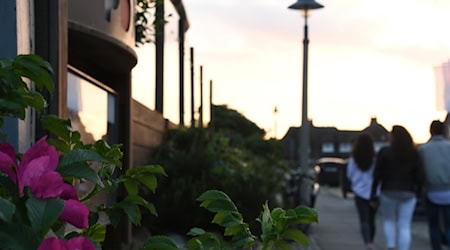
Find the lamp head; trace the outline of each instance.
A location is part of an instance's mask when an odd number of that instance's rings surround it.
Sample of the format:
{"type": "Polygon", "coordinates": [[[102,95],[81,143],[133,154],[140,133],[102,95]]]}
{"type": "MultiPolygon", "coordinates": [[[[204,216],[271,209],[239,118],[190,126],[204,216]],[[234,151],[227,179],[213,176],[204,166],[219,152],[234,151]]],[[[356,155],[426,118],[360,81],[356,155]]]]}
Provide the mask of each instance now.
{"type": "Polygon", "coordinates": [[[293,4],[288,7],[289,9],[304,10],[306,11],[312,9],[317,9],[325,7],[314,0],[297,0],[297,2],[293,4]]]}

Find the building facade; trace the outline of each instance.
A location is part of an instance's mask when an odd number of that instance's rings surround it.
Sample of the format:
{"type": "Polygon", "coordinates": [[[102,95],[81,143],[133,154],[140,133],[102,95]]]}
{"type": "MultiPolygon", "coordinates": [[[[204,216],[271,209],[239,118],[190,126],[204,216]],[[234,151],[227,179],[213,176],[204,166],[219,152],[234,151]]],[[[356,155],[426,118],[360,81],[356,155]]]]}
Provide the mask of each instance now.
{"type": "MultiPolygon", "coordinates": [[[[311,165],[318,159],[324,157],[330,157],[347,158],[350,156],[353,140],[361,133],[368,133],[374,138],[375,146],[377,150],[388,143],[388,136],[389,132],[381,125],[377,122],[376,118],[371,118],[370,124],[365,128],[361,130],[340,130],[334,127],[316,127],[310,122],[310,144],[309,161],[311,165]]],[[[286,134],[281,140],[284,150],[285,159],[291,167],[296,168],[299,161],[299,147],[300,131],[301,127],[291,127],[286,134]]]]}
{"type": "MultiPolygon", "coordinates": [[[[135,0],[4,0],[0,9],[1,16],[0,29],[2,36],[0,40],[0,57],[12,58],[20,54],[37,54],[50,63],[54,71],[53,80],[55,87],[55,93],[44,94],[48,102],[46,113],[55,115],[61,118],[71,120],[72,127],[80,132],[83,142],[90,143],[102,139],[111,144],[121,144],[124,155],[123,162],[124,169],[149,162],[152,150],[161,143],[164,130],[174,124],[164,118],[162,112],[155,111],[141,105],[132,98],[132,70],[137,62],[137,55],[135,51],[135,0]]],[[[2,131],[8,135],[7,140],[20,152],[24,152],[38,139],[47,134],[40,126],[35,114],[29,111],[25,120],[13,119],[6,119],[2,131]]],[[[178,13],[176,22],[181,24],[178,36],[183,36],[187,29],[186,14],[181,0],[166,1],[166,5],[178,13]]],[[[124,223],[110,236],[112,246],[118,242],[124,242],[131,240],[131,229],[129,223],[124,223]]],[[[164,74],[159,69],[158,61],[155,55],[155,74],[164,74]]],[[[164,40],[154,48],[164,52],[164,40]]],[[[158,76],[149,82],[156,88],[158,76]]],[[[179,71],[178,65],[173,65],[170,71],[179,71]]],[[[183,39],[178,39],[180,49],[184,46],[183,39]]]]}

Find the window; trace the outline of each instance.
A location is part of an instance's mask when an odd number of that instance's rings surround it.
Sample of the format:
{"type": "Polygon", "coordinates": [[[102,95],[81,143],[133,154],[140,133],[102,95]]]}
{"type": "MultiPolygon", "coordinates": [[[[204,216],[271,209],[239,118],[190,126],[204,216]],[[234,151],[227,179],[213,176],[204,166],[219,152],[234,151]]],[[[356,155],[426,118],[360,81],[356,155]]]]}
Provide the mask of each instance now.
{"type": "Polygon", "coordinates": [[[67,93],[67,101],[68,115],[72,123],[72,127],[80,132],[82,141],[86,143],[91,143],[104,138],[109,143],[117,143],[117,97],[115,93],[107,88],[86,76],[74,71],[68,72],[67,93]]]}
{"type": "Polygon", "coordinates": [[[322,153],[334,153],[335,151],[333,143],[323,143],[322,146],[322,153]]]}
{"type": "MultiPolygon", "coordinates": [[[[68,114],[73,129],[80,132],[83,143],[93,143],[98,140],[103,139],[111,144],[118,143],[118,124],[117,120],[118,114],[118,99],[115,92],[97,81],[78,71],[72,67],[69,67],[67,86],[67,104],[68,114]]],[[[92,199],[85,204],[92,209],[99,203],[115,200],[115,195],[108,196],[106,193],[100,192],[92,199]]],[[[93,183],[89,182],[81,182],[77,184],[77,191],[80,196],[86,195],[93,187],[93,183]]],[[[91,166],[94,170],[98,171],[99,166],[94,163],[91,166]]]]}
{"type": "Polygon", "coordinates": [[[349,143],[341,143],[339,146],[339,153],[350,153],[352,148],[352,145],[349,143]]]}

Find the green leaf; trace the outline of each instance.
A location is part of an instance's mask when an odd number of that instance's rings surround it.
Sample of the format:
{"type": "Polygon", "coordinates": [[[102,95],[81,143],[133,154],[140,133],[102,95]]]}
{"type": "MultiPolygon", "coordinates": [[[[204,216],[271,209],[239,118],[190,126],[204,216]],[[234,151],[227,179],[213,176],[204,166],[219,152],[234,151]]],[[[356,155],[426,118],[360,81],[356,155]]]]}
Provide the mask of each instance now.
{"type": "Polygon", "coordinates": [[[72,131],[71,124],[69,120],[64,120],[54,115],[46,115],[41,118],[41,124],[43,128],[49,131],[56,136],[61,138],[65,140],[66,144],[70,142],[70,134],[72,131]]]}
{"type": "Polygon", "coordinates": [[[134,203],[130,201],[125,199],[118,204],[118,206],[124,210],[131,222],[135,225],[140,225],[141,218],[141,214],[138,206],[134,203]]]}
{"type": "Polygon", "coordinates": [[[285,210],[284,210],[280,208],[275,208],[271,211],[270,215],[271,214],[272,219],[276,221],[277,220],[280,218],[285,216],[286,214],[285,210]]]}
{"type": "Polygon", "coordinates": [[[277,241],[275,244],[275,249],[284,250],[292,250],[292,246],[286,242],[282,241],[277,241]]]}
{"type": "Polygon", "coordinates": [[[117,227],[119,223],[121,218],[121,214],[119,209],[117,205],[116,207],[107,210],[107,213],[112,226],[115,228],[117,227]]]}
{"type": "Polygon", "coordinates": [[[235,212],[237,212],[237,209],[233,202],[232,202],[225,200],[214,200],[210,201],[205,201],[199,206],[204,207],[211,212],[215,212],[214,213],[222,211],[235,212]]]}
{"type": "Polygon", "coordinates": [[[223,247],[224,243],[221,240],[217,234],[205,232],[205,233],[194,237],[187,241],[184,246],[186,249],[193,250],[204,250],[209,249],[220,250],[233,249],[230,247],[223,247]]]}
{"type": "Polygon", "coordinates": [[[88,228],[84,229],[82,234],[87,237],[95,241],[96,242],[100,242],[98,243],[104,242],[106,235],[106,226],[101,224],[97,224],[93,225],[88,228]]]}
{"type": "Polygon", "coordinates": [[[223,213],[218,212],[214,217],[212,222],[220,225],[224,227],[230,227],[244,224],[242,219],[242,215],[238,214],[237,216],[234,216],[227,212],[223,213]]]}
{"type": "Polygon", "coordinates": [[[248,232],[242,232],[238,234],[234,236],[233,235],[232,241],[235,246],[244,247],[250,249],[251,249],[251,246],[255,243],[256,239],[257,238],[248,232]]]}
{"type": "Polygon", "coordinates": [[[203,244],[202,240],[204,239],[195,237],[190,239],[185,243],[184,247],[189,250],[202,250],[206,248],[204,246],[203,248],[203,244]]]}
{"type": "Polygon", "coordinates": [[[88,221],[90,226],[94,225],[95,223],[96,225],[99,220],[100,216],[98,212],[94,212],[90,211],[88,217],[88,221]]]}
{"type": "Polygon", "coordinates": [[[139,188],[136,182],[133,180],[132,180],[129,179],[124,182],[124,185],[129,195],[138,195],[139,189],[139,188]]]}
{"type": "Polygon", "coordinates": [[[47,104],[44,98],[40,93],[31,91],[27,93],[22,95],[22,97],[26,104],[32,107],[37,111],[41,111],[45,108],[47,104]]]}
{"type": "Polygon", "coordinates": [[[44,237],[55,222],[56,222],[64,207],[64,202],[59,199],[40,199],[30,198],[26,201],[26,205],[29,219],[31,223],[33,230],[41,236],[44,237]]]}
{"type": "Polygon", "coordinates": [[[136,177],[141,183],[154,193],[156,191],[157,185],[157,178],[153,175],[140,175],[136,177]]]}
{"type": "Polygon", "coordinates": [[[52,69],[50,65],[40,57],[36,55],[19,55],[13,60],[13,65],[16,69],[16,71],[23,76],[28,78],[34,82],[39,89],[42,89],[44,86],[51,94],[54,89],[53,85],[52,76],[51,78],[52,69]]]}
{"type": "Polygon", "coordinates": [[[215,190],[209,190],[205,192],[198,198],[197,199],[198,201],[215,200],[224,200],[232,202],[231,201],[231,200],[227,194],[221,191],[215,190]]]}
{"type": "Polygon", "coordinates": [[[152,236],[148,238],[144,245],[140,250],[177,250],[179,249],[175,242],[170,238],[166,236],[160,236],[156,235],[158,236],[152,236]]]}
{"type": "Polygon", "coordinates": [[[191,228],[189,232],[188,231],[187,235],[195,237],[195,236],[199,236],[204,234],[207,232],[201,228],[193,227],[195,228],[191,228]]]}
{"type": "Polygon", "coordinates": [[[150,203],[146,200],[140,196],[136,195],[129,195],[123,200],[137,205],[143,206],[151,213],[156,216],[157,216],[157,214],[156,209],[152,203],[150,203]]]}
{"type": "Polygon", "coordinates": [[[81,141],[81,136],[80,132],[76,131],[74,131],[72,132],[71,141],[73,143],[77,143],[81,141]]]}
{"type": "Polygon", "coordinates": [[[0,224],[0,249],[28,250],[33,249],[37,249],[39,245],[41,238],[28,226],[24,224],[20,223],[15,223],[13,224],[0,224]]]}
{"type": "Polygon", "coordinates": [[[139,166],[128,169],[126,175],[132,175],[139,174],[137,175],[144,174],[161,174],[165,176],[167,176],[166,172],[165,172],[163,167],[158,165],[147,165],[145,166],[139,166]]]}
{"type": "Polygon", "coordinates": [[[308,239],[305,234],[301,231],[297,229],[291,228],[292,229],[288,229],[282,233],[281,237],[285,239],[292,240],[296,242],[305,246],[308,246],[309,244],[308,239]]]}
{"type": "Polygon", "coordinates": [[[10,223],[12,222],[12,217],[15,212],[15,205],[11,202],[8,200],[1,197],[0,198],[0,219],[5,222],[10,223]]]}
{"type": "Polygon", "coordinates": [[[101,187],[105,187],[97,172],[88,165],[85,163],[75,163],[72,165],[68,165],[62,166],[60,165],[57,169],[58,172],[64,177],[75,177],[77,178],[89,180],[95,183],[101,187]]]}
{"type": "Polygon", "coordinates": [[[47,141],[49,145],[53,145],[58,151],[63,152],[65,153],[70,151],[71,149],[70,145],[62,140],[58,138],[48,138],[47,141]]]}
{"type": "Polygon", "coordinates": [[[64,155],[65,156],[61,158],[59,165],[62,166],[72,165],[76,163],[90,161],[103,162],[107,162],[103,157],[94,151],[86,149],[75,149],[64,155]]]}
{"type": "Polygon", "coordinates": [[[299,206],[295,208],[296,209],[286,211],[286,214],[288,218],[292,218],[294,219],[290,220],[290,224],[310,224],[315,222],[316,224],[318,221],[318,215],[316,211],[312,208],[304,206],[299,206]]]}
{"type": "Polygon", "coordinates": [[[6,174],[2,173],[0,173],[0,186],[2,187],[12,196],[16,195],[18,193],[18,189],[16,185],[6,174]]]}
{"type": "Polygon", "coordinates": [[[227,227],[225,229],[224,235],[226,236],[230,236],[235,235],[243,231],[245,231],[246,227],[244,225],[240,224],[241,225],[238,225],[227,227]]]}

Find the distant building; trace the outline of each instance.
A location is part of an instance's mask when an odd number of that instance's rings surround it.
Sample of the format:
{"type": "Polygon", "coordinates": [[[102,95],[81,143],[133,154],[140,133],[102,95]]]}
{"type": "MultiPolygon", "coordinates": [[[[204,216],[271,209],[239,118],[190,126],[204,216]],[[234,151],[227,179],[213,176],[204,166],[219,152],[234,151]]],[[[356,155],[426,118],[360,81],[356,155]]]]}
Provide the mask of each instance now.
{"type": "MultiPolygon", "coordinates": [[[[311,123],[310,146],[309,159],[311,163],[322,157],[331,157],[348,158],[351,152],[352,144],[353,140],[361,133],[368,133],[374,138],[376,150],[388,143],[388,137],[389,131],[385,129],[382,125],[377,122],[376,118],[372,118],[370,122],[369,126],[359,131],[355,130],[339,130],[334,127],[316,127],[311,123]]],[[[291,127],[286,134],[281,140],[282,146],[283,144],[285,158],[291,166],[295,166],[299,161],[299,135],[301,127],[291,127]]]]}

